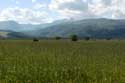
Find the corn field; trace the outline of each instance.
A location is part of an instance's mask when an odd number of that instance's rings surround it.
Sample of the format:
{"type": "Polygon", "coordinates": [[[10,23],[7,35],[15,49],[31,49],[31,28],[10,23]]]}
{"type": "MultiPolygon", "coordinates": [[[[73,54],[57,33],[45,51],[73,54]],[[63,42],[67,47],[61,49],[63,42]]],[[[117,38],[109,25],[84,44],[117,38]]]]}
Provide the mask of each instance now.
{"type": "Polygon", "coordinates": [[[59,41],[53,40],[42,40],[38,42],[34,42],[30,40],[1,40],[0,43],[0,83],[125,83],[125,42],[124,40],[118,41],[119,40],[115,40],[105,41],[107,40],[101,41],[82,41],[74,42],[67,40],[57,40],[59,41]]]}

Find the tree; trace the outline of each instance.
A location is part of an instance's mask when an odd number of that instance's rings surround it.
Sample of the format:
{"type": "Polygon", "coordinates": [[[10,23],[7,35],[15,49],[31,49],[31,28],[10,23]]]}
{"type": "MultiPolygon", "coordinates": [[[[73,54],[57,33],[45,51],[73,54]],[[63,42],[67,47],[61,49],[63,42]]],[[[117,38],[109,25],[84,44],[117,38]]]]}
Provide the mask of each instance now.
{"type": "Polygon", "coordinates": [[[85,37],[85,41],[86,39],[87,41],[90,40],[90,37],[85,37]]]}
{"type": "Polygon", "coordinates": [[[77,41],[78,39],[77,35],[71,35],[71,40],[73,41],[77,41]]]}
{"type": "Polygon", "coordinates": [[[107,38],[105,39],[107,40],[111,40],[113,38],[109,37],[107,38]]]}
{"type": "Polygon", "coordinates": [[[34,42],[37,42],[40,41],[36,38],[33,39],[34,42]]]}
{"type": "Polygon", "coordinates": [[[60,40],[62,38],[58,36],[54,38],[57,40],[60,40]]]}

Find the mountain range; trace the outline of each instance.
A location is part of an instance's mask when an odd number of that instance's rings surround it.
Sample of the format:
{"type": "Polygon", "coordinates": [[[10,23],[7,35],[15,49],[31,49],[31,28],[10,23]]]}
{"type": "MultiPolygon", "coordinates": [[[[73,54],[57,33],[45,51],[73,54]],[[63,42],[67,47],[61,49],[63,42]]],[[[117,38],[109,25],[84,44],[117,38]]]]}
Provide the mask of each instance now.
{"type": "Polygon", "coordinates": [[[95,38],[113,38],[117,39],[121,38],[125,38],[125,20],[117,20],[101,18],[99,19],[93,19],[75,20],[59,20],[52,23],[40,24],[32,25],[34,24],[20,24],[14,21],[1,21],[0,24],[0,37],[9,38],[33,38],[35,37],[39,38],[48,37],[53,37],[58,36],[67,38],[68,37],[71,35],[75,34],[80,38],[88,37],[95,38]]]}

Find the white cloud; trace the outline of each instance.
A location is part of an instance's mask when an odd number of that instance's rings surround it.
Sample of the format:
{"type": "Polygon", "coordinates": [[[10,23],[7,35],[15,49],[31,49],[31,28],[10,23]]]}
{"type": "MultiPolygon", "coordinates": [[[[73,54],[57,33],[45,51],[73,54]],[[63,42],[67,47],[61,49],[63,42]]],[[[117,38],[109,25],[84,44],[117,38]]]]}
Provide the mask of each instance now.
{"type": "Polygon", "coordinates": [[[100,2],[92,4],[90,4],[90,9],[92,12],[93,13],[97,16],[111,18],[115,19],[119,19],[124,18],[125,20],[125,15],[124,17],[125,13],[125,4],[124,6],[125,2],[124,0],[99,0],[100,2]]]}
{"type": "Polygon", "coordinates": [[[41,23],[51,22],[52,20],[48,15],[46,12],[35,11],[27,8],[20,8],[16,7],[14,8],[8,8],[1,11],[0,16],[0,21],[8,20],[12,20],[16,21],[20,23],[30,23],[34,24],[41,23]]]}
{"type": "MultiPolygon", "coordinates": [[[[0,16],[0,20],[13,20],[17,21],[21,23],[40,23],[49,22],[56,19],[64,19],[62,18],[71,19],[69,18],[78,19],[95,18],[100,17],[100,18],[104,17],[106,18],[121,19],[125,19],[125,0],[50,0],[52,1],[48,4],[49,3],[38,3],[38,1],[36,0],[31,0],[33,4],[31,5],[33,5],[32,9],[24,8],[18,8],[20,7],[14,8],[8,8],[1,10],[0,16]],[[53,15],[54,14],[56,15],[53,15]]],[[[13,0],[15,1],[20,1],[18,0],[13,0]]],[[[18,5],[19,2],[17,2],[18,5]]]]}
{"type": "Polygon", "coordinates": [[[60,0],[52,0],[51,5],[50,3],[49,7],[51,10],[55,10],[61,14],[63,16],[67,18],[74,18],[75,19],[80,17],[81,19],[81,17],[86,18],[86,16],[89,16],[87,15],[91,16],[89,13],[88,9],[88,5],[87,0],[62,0],[64,1],[60,0]]]}
{"type": "Polygon", "coordinates": [[[125,18],[125,0],[52,0],[51,4],[49,6],[50,9],[53,10],[54,10],[62,15],[67,18],[79,18],[77,19],[84,18],[82,19],[87,18],[91,18],[100,17],[100,18],[102,17],[119,19],[120,18],[124,18],[125,20],[124,16],[125,18]]]}

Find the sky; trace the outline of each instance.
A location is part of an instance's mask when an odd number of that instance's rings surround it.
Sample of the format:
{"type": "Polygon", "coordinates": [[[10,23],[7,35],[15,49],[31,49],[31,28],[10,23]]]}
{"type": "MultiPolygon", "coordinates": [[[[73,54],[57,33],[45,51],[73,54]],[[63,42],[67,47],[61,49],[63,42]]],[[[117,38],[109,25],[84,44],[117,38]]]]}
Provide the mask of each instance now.
{"type": "Polygon", "coordinates": [[[50,23],[56,20],[69,19],[69,20],[71,19],[78,20],[83,19],[100,18],[118,19],[125,19],[125,0],[0,0],[0,21],[5,21],[12,20],[20,23],[27,24],[35,24],[50,23]]]}

